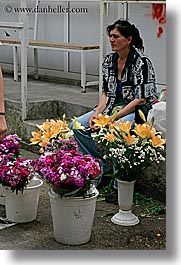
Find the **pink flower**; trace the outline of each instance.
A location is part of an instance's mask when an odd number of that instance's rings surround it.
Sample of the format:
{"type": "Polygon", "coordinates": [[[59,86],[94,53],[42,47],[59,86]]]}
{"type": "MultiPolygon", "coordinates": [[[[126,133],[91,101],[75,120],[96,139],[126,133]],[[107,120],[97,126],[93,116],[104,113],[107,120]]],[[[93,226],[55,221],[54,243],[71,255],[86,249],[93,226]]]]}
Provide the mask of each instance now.
{"type": "Polygon", "coordinates": [[[101,173],[101,171],[98,158],[96,159],[89,155],[83,155],[79,152],[74,149],[60,149],[50,154],[44,154],[40,156],[37,160],[35,165],[35,169],[50,186],[58,193],[63,196],[65,194],[72,191],[79,189],[79,193],[81,190],[85,193],[91,186],[91,181],[101,173]]]}

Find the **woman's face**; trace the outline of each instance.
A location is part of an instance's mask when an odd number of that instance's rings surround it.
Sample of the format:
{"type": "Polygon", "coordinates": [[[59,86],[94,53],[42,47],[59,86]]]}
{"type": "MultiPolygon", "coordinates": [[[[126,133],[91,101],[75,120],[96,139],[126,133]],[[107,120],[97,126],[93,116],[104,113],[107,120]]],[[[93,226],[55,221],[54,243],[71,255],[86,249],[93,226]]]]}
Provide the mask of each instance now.
{"type": "Polygon", "coordinates": [[[128,38],[126,38],[124,37],[117,28],[113,28],[115,29],[111,30],[109,35],[110,39],[110,43],[111,45],[112,51],[119,52],[120,52],[128,48],[129,48],[132,38],[130,35],[128,38]]]}

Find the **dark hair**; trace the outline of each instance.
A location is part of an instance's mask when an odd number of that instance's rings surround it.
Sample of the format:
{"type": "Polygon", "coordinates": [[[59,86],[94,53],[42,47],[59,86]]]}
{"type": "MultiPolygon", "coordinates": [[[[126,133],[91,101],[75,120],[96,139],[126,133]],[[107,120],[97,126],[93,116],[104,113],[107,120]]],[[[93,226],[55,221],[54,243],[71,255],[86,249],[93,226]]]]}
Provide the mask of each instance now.
{"type": "Polygon", "coordinates": [[[126,20],[122,20],[120,19],[115,22],[107,27],[107,32],[109,36],[110,34],[110,33],[114,28],[118,29],[121,34],[126,38],[129,38],[127,37],[132,36],[132,40],[131,45],[133,45],[137,48],[141,50],[144,50],[143,41],[141,37],[140,38],[140,33],[138,29],[139,28],[136,28],[134,24],[132,24],[126,20]]]}

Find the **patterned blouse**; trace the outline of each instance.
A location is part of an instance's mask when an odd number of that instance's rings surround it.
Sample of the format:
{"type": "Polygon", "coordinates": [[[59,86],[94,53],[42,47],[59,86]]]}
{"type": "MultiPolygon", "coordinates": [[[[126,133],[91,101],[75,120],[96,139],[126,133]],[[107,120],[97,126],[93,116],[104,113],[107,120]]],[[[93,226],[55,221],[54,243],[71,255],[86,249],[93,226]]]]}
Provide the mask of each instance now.
{"type": "MultiPolygon", "coordinates": [[[[152,104],[157,97],[157,89],[155,83],[155,72],[152,64],[150,60],[146,56],[133,46],[130,50],[125,66],[122,73],[122,77],[121,81],[122,85],[122,96],[124,100],[127,104],[136,98],[146,99],[146,102],[152,104]]],[[[113,109],[116,96],[117,84],[117,66],[118,54],[114,52],[106,55],[102,65],[103,77],[103,90],[107,92],[108,100],[104,113],[107,113],[113,109]]]]}

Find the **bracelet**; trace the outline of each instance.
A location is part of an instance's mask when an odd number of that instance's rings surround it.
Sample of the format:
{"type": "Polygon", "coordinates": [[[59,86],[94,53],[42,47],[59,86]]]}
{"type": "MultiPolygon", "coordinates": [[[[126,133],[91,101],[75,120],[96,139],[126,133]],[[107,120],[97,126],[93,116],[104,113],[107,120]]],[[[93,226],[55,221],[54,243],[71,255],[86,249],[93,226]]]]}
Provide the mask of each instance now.
{"type": "Polygon", "coordinates": [[[5,115],[5,112],[0,112],[0,115],[5,115]]]}

